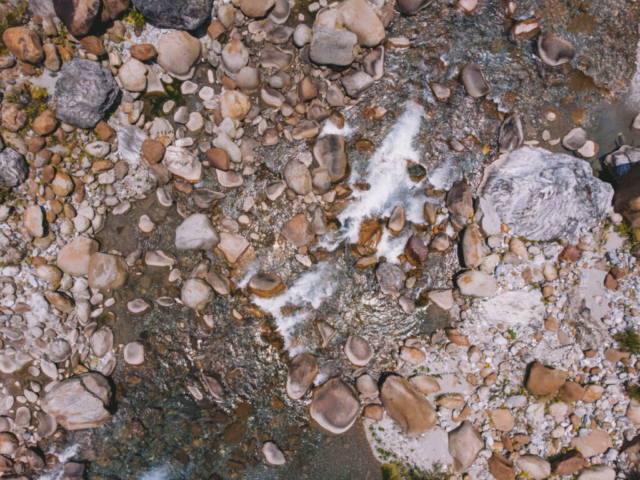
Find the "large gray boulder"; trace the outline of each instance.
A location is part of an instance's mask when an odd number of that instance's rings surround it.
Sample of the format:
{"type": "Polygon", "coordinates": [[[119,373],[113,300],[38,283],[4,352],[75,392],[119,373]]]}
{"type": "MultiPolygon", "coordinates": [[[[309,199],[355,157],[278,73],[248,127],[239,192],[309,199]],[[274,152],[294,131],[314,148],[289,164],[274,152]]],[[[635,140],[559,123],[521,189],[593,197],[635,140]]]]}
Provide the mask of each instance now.
{"type": "Polygon", "coordinates": [[[46,395],[42,404],[42,410],[53,417],[57,423],[68,430],[73,430],[99,427],[108,421],[112,414],[107,409],[110,403],[111,388],[106,378],[99,374],[91,372],[69,378],[55,385],[46,395]]]}
{"type": "Polygon", "coordinates": [[[198,28],[211,16],[212,4],[212,0],[133,0],[134,7],[150,22],[160,27],[182,30],[193,30],[198,28]]]}
{"type": "Polygon", "coordinates": [[[29,168],[23,155],[16,151],[10,148],[7,148],[0,153],[0,184],[7,187],[14,187],[22,183],[27,179],[29,168]]]}
{"type": "Polygon", "coordinates": [[[532,240],[545,241],[573,236],[579,233],[582,228],[589,228],[604,218],[612,204],[613,188],[608,184],[594,177],[591,167],[586,161],[568,155],[552,153],[540,148],[524,147],[511,152],[504,161],[499,160],[485,171],[485,182],[478,195],[493,205],[502,222],[509,226],[512,234],[532,240]]]}
{"type": "Polygon", "coordinates": [[[79,58],[76,58],[70,62],[65,62],[60,72],[60,77],[56,84],[55,91],[55,96],[57,100],[57,106],[56,115],[59,120],[81,128],[93,128],[103,117],[105,113],[115,102],[120,91],[114,78],[110,71],[96,62],[79,58]]]}

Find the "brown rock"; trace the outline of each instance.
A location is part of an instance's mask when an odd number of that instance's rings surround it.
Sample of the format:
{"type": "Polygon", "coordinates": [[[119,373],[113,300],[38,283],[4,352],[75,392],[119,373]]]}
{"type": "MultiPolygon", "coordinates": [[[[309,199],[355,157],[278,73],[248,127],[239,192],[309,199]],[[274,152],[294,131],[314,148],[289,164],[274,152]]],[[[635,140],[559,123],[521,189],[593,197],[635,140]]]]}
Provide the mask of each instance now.
{"type": "Polygon", "coordinates": [[[58,254],[57,263],[58,267],[64,272],[73,276],[84,276],[88,274],[89,268],[89,260],[92,254],[98,252],[99,248],[98,242],[89,238],[80,236],[68,244],[61,248],[58,254]]]}
{"type": "Polygon", "coordinates": [[[372,420],[377,421],[381,421],[383,418],[384,409],[382,405],[376,404],[370,404],[365,407],[363,411],[363,416],[372,420]]]}
{"type": "Polygon", "coordinates": [[[560,389],[560,394],[563,400],[567,402],[574,402],[578,401],[583,400],[585,394],[585,390],[579,383],[572,381],[567,381],[560,389]]]}
{"type": "Polygon", "coordinates": [[[560,254],[559,260],[564,260],[572,262],[577,262],[580,257],[580,252],[578,248],[572,245],[567,245],[560,254]]]}
{"type": "Polygon", "coordinates": [[[494,452],[491,457],[487,461],[490,473],[494,476],[496,480],[515,480],[516,473],[514,464],[508,460],[503,456],[499,454],[494,452]]]}
{"type": "Polygon", "coordinates": [[[249,17],[254,18],[260,18],[265,17],[267,13],[275,4],[275,0],[243,0],[241,5],[241,9],[243,13],[249,17]]]}
{"type": "Polygon", "coordinates": [[[128,9],[130,5],[130,0],[102,0],[104,9],[103,10],[103,17],[114,20],[122,13],[128,9]]]}
{"type": "Polygon", "coordinates": [[[207,33],[208,33],[212,40],[216,40],[220,41],[224,36],[226,34],[226,30],[224,26],[220,22],[216,20],[212,20],[210,25],[207,29],[207,33]]]}
{"type": "Polygon", "coordinates": [[[57,128],[58,122],[54,114],[50,110],[46,110],[40,114],[33,122],[32,128],[36,134],[41,136],[45,136],[53,132],[57,128]]]}
{"type": "Polygon", "coordinates": [[[605,278],[604,284],[605,288],[609,289],[610,290],[614,290],[618,287],[618,282],[615,278],[611,273],[608,273],[605,278]]]}
{"type": "Polygon", "coordinates": [[[533,395],[549,395],[555,393],[563,386],[566,381],[566,373],[560,370],[556,370],[545,366],[537,362],[532,363],[526,382],[526,387],[533,395]]]}
{"type": "Polygon", "coordinates": [[[471,217],[474,213],[471,193],[468,184],[463,181],[456,181],[447,195],[446,202],[449,212],[454,215],[458,215],[465,218],[471,217]]]}
{"type": "Polygon", "coordinates": [[[412,384],[404,378],[396,375],[390,375],[385,380],[381,387],[380,398],[387,413],[400,427],[408,436],[415,437],[429,430],[435,426],[437,418],[436,411],[426,398],[418,392],[412,384]]]}
{"type": "Polygon", "coordinates": [[[8,49],[15,57],[24,62],[28,62],[34,64],[41,62],[44,58],[44,51],[39,37],[36,32],[26,27],[21,26],[6,29],[3,34],[3,40],[8,49]]]}
{"type": "Polygon", "coordinates": [[[223,438],[226,445],[231,446],[237,445],[243,441],[246,436],[247,432],[247,428],[245,423],[239,422],[235,422],[228,425],[225,429],[223,434],[223,438]]]}
{"type": "Polygon", "coordinates": [[[146,160],[149,164],[153,165],[159,163],[162,159],[164,157],[165,149],[164,145],[159,141],[150,139],[146,139],[142,144],[141,148],[142,150],[142,158],[146,160]]]}
{"type": "Polygon", "coordinates": [[[491,419],[492,419],[496,429],[503,432],[509,432],[514,428],[515,424],[515,420],[513,414],[507,409],[502,408],[490,412],[491,419]]]}
{"type": "Polygon", "coordinates": [[[67,27],[70,33],[76,37],[82,37],[88,34],[94,23],[98,15],[100,8],[100,0],[53,0],[54,9],[56,14],[67,27]]]}
{"type": "Polygon", "coordinates": [[[102,38],[97,37],[93,36],[88,36],[83,38],[80,42],[82,46],[87,52],[87,53],[92,54],[98,56],[104,55],[105,51],[102,38]]]}
{"type": "Polygon", "coordinates": [[[52,190],[57,196],[62,197],[66,197],[75,190],[75,184],[69,175],[65,173],[58,172],[55,177],[51,183],[52,190]]]}
{"type": "Polygon", "coordinates": [[[285,288],[285,285],[277,275],[268,273],[259,273],[252,277],[248,285],[249,292],[261,298],[270,298],[275,296],[282,292],[285,288]]]}
{"type": "Polygon", "coordinates": [[[213,148],[206,151],[205,155],[207,160],[211,166],[217,169],[225,171],[229,170],[231,161],[229,156],[225,150],[221,148],[213,148]]]}
{"type": "Polygon", "coordinates": [[[421,238],[416,235],[412,235],[408,240],[405,246],[405,255],[407,259],[412,266],[418,266],[425,262],[428,254],[428,249],[424,243],[421,238]]]}
{"type": "Polygon", "coordinates": [[[308,244],[314,237],[313,229],[311,224],[303,214],[298,214],[282,226],[282,232],[286,239],[296,247],[301,247],[308,244]]]}
{"type": "Polygon", "coordinates": [[[590,465],[585,459],[582,453],[576,450],[572,450],[553,461],[551,465],[553,472],[558,476],[571,475],[575,473],[583,467],[590,465]]]}
{"type": "Polygon", "coordinates": [[[591,403],[595,402],[601,398],[605,390],[603,386],[597,385],[589,385],[585,387],[585,395],[584,393],[583,401],[591,403]]]}
{"type": "Polygon", "coordinates": [[[98,137],[100,141],[113,142],[116,138],[116,133],[104,120],[100,120],[94,129],[94,132],[98,137]]]}
{"type": "Polygon", "coordinates": [[[130,48],[130,52],[133,57],[143,62],[153,60],[157,58],[158,53],[154,45],[150,44],[138,44],[134,45],[130,48]]]}
{"type": "Polygon", "coordinates": [[[304,102],[310,100],[314,98],[318,95],[318,85],[316,81],[310,76],[306,76],[299,82],[298,87],[298,95],[301,101],[304,102]]]}
{"type": "Polygon", "coordinates": [[[571,441],[571,446],[578,449],[585,458],[590,458],[605,452],[612,447],[613,443],[611,437],[605,432],[601,430],[593,430],[588,435],[575,437],[571,441]]]}
{"type": "Polygon", "coordinates": [[[46,143],[46,140],[42,138],[38,137],[35,137],[29,140],[28,148],[28,151],[32,153],[37,153],[41,151],[44,147],[46,143]]]}
{"type": "Polygon", "coordinates": [[[20,109],[18,105],[11,103],[7,103],[2,106],[1,114],[2,118],[2,126],[13,132],[15,132],[23,128],[26,124],[28,119],[25,110],[20,109]]]}

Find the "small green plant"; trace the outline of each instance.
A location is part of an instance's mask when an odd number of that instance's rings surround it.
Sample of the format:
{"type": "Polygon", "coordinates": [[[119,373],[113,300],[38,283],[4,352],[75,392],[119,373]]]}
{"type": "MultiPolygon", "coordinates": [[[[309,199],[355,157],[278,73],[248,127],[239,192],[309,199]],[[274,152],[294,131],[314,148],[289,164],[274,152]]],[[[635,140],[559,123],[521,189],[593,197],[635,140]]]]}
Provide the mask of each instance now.
{"type": "Polygon", "coordinates": [[[640,231],[632,228],[630,224],[626,220],[616,226],[615,231],[622,236],[627,237],[630,244],[634,245],[640,242],[640,231]]]}
{"type": "Polygon", "coordinates": [[[516,333],[512,329],[508,329],[507,332],[511,340],[514,341],[516,338],[516,333]]]}
{"type": "Polygon", "coordinates": [[[27,2],[23,2],[14,9],[7,12],[4,19],[0,23],[0,55],[4,55],[8,53],[8,50],[2,39],[2,36],[7,29],[18,26],[24,25],[28,21],[27,10],[28,4],[27,2]]]}
{"type": "Polygon", "coordinates": [[[640,353],[640,336],[634,327],[630,327],[623,331],[624,332],[619,332],[614,335],[614,339],[619,343],[622,348],[634,354],[640,353]]]}
{"type": "Polygon", "coordinates": [[[630,398],[635,399],[635,400],[640,402],[640,386],[637,384],[632,384],[627,386],[627,394],[628,394],[630,398]]]}
{"type": "Polygon", "coordinates": [[[142,14],[135,9],[131,9],[124,17],[124,21],[125,25],[131,26],[135,30],[142,30],[145,25],[145,20],[142,14]]]}

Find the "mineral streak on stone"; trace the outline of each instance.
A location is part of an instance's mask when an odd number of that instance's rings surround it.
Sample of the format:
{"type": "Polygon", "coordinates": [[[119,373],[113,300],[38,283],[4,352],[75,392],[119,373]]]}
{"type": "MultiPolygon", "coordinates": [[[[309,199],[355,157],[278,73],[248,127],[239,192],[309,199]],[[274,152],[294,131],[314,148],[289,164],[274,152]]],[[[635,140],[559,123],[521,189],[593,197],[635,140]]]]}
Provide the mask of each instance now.
{"type": "Polygon", "coordinates": [[[605,217],[610,206],[613,195],[612,186],[594,177],[590,165],[585,161],[563,154],[555,154],[539,148],[525,147],[509,153],[507,160],[487,173],[485,183],[479,193],[494,206],[501,220],[511,228],[513,233],[531,240],[550,240],[569,237],[577,234],[583,228],[589,228],[605,217]]]}

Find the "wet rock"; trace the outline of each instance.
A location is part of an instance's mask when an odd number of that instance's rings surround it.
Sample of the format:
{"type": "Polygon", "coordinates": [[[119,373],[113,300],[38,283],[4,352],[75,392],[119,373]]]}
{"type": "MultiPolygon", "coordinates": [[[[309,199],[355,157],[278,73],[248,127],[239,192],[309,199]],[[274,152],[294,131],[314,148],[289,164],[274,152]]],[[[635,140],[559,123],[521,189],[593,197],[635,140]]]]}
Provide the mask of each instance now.
{"type": "Polygon", "coordinates": [[[348,96],[355,98],[359,97],[360,95],[373,86],[374,82],[372,77],[363,71],[356,71],[342,78],[342,84],[348,96]]]}
{"type": "Polygon", "coordinates": [[[407,259],[412,266],[417,266],[422,265],[426,261],[428,254],[428,249],[424,243],[421,238],[416,235],[412,235],[407,241],[404,252],[407,259]]]}
{"type": "Polygon", "coordinates": [[[15,187],[27,180],[29,168],[24,156],[11,148],[5,148],[0,154],[0,184],[7,187],[15,187]]]}
{"type": "Polygon", "coordinates": [[[85,373],[64,380],[52,387],[43,399],[42,410],[54,418],[66,430],[74,430],[99,427],[108,421],[111,415],[107,409],[110,404],[111,388],[107,380],[101,375],[97,373],[85,373]]]}
{"type": "Polygon", "coordinates": [[[350,362],[357,366],[366,366],[373,357],[374,352],[367,341],[363,338],[358,336],[349,336],[345,344],[344,349],[346,355],[350,362]]]}
{"type": "Polygon", "coordinates": [[[13,433],[7,432],[2,432],[0,435],[0,454],[10,456],[14,454],[18,447],[19,443],[17,439],[13,433]]]}
{"type": "Polygon", "coordinates": [[[313,356],[309,354],[298,354],[292,361],[287,375],[286,388],[287,395],[293,400],[297,400],[303,397],[311,386],[318,372],[318,367],[317,362],[313,356]]]}
{"type": "Polygon", "coordinates": [[[385,262],[379,265],[376,271],[376,277],[382,293],[389,295],[399,296],[401,291],[403,288],[406,275],[402,269],[397,265],[385,262]]]}
{"type": "Polygon", "coordinates": [[[205,151],[205,156],[210,165],[217,169],[225,171],[229,170],[231,163],[230,157],[224,149],[220,148],[213,148],[205,151]]]}
{"type": "Polygon", "coordinates": [[[563,386],[566,381],[567,374],[565,372],[547,367],[540,363],[535,362],[531,365],[526,382],[526,388],[534,395],[549,395],[555,393],[563,386]]]}
{"type": "Polygon", "coordinates": [[[122,84],[123,88],[131,92],[141,92],[145,90],[147,86],[147,68],[141,61],[134,58],[129,58],[122,66],[119,71],[118,76],[122,84]]]}
{"type": "Polygon", "coordinates": [[[53,0],[53,4],[56,15],[65,25],[71,34],[76,37],[82,37],[88,34],[92,27],[99,13],[101,4],[100,0],[53,0]]]}
{"type": "Polygon", "coordinates": [[[175,2],[171,0],[133,0],[133,4],[138,11],[150,22],[160,27],[181,30],[194,30],[201,26],[211,16],[212,4],[212,0],[183,0],[179,2],[175,2]]]}
{"type": "Polygon", "coordinates": [[[358,44],[367,47],[374,47],[384,40],[385,36],[385,29],[382,23],[369,3],[365,0],[345,0],[339,5],[338,10],[342,13],[343,24],[345,28],[356,35],[358,44]]]}
{"type": "Polygon", "coordinates": [[[353,388],[347,384],[341,379],[336,377],[329,380],[323,385],[314,391],[313,398],[310,407],[310,417],[323,428],[334,434],[338,434],[346,432],[352,426],[356,419],[360,407],[360,403],[353,388]]]}
{"type": "Polygon", "coordinates": [[[587,136],[586,131],[579,127],[571,130],[563,137],[562,141],[562,145],[567,149],[573,151],[579,150],[581,148],[586,144],[587,140],[587,136]]]}
{"type": "Polygon", "coordinates": [[[481,271],[470,270],[463,273],[458,277],[456,282],[461,294],[467,296],[486,297],[490,296],[497,291],[498,286],[495,278],[481,271]]]}
{"type": "Polygon", "coordinates": [[[222,51],[222,62],[225,70],[233,74],[238,73],[241,69],[247,65],[249,58],[249,51],[240,40],[235,39],[226,44],[222,51]]]}
{"type": "Polygon", "coordinates": [[[462,69],[461,78],[466,90],[469,95],[475,98],[479,98],[485,96],[491,92],[491,88],[484,75],[480,66],[477,63],[473,62],[468,64],[462,69]]]}
{"type": "Polygon", "coordinates": [[[113,333],[109,327],[103,327],[99,329],[91,336],[90,343],[96,357],[101,358],[105,356],[113,348],[113,344],[114,340],[113,333]]]}
{"type": "Polygon", "coordinates": [[[404,209],[400,206],[396,206],[393,210],[389,218],[387,225],[392,234],[397,236],[402,230],[405,227],[406,217],[404,209]]]}
{"type": "Polygon", "coordinates": [[[201,43],[195,38],[183,31],[171,31],[162,35],[158,43],[158,55],[157,62],[170,73],[175,75],[184,77],[189,75],[196,62],[200,57],[202,49],[201,43]]]}
{"type": "Polygon", "coordinates": [[[508,115],[501,126],[499,137],[500,152],[502,153],[510,151],[520,147],[523,143],[524,139],[524,135],[520,115],[516,113],[508,115]]]}
{"type": "Polygon", "coordinates": [[[462,424],[448,434],[449,438],[449,452],[454,460],[454,470],[457,472],[463,472],[473,463],[481,449],[484,447],[484,442],[470,421],[464,421],[462,424]]]}
{"type": "Polygon", "coordinates": [[[448,193],[446,199],[446,204],[449,211],[452,215],[458,215],[465,218],[471,217],[474,213],[472,196],[468,184],[463,181],[457,181],[453,183],[452,187],[448,193]]]}
{"type": "Polygon", "coordinates": [[[431,4],[434,0],[396,0],[396,7],[400,13],[407,15],[414,15],[431,4]]]}
{"type": "Polygon", "coordinates": [[[314,27],[310,47],[310,57],[313,62],[322,65],[348,66],[354,61],[357,55],[356,43],[358,39],[356,35],[346,30],[341,30],[322,27],[314,27]]]}
{"type": "Polygon", "coordinates": [[[219,99],[220,109],[223,118],[230,118],[236,120],[242,120],[248,114],[251,107],[251,103],[248,97],[243,93],[236,91],[227,91],[222,94],[219,99]]]}
{"type": "Polygon", "coordinates": [[[197,311],[203,310],[208,304],[214,300],[215,296],[212,288],[203,280],[199,278],[189,278],[183,285],[181,293],[181,298],[184,305],[197,311]]]}
{"type": "Polygon", "coordinates": [[[204,209],[209,209],[218,201],[226,197],[224,194],[208,189],[201,188],[197,189],[193,192],[193,198],[194,202],[199,208],[204,209]]]}
{"type": "Polygon", "coordinates": [[[127,267],[126,260],[119,256],[103,253],[94,253],[89,257],[88,274],[88,283],[91,288],[100,289],[116,289],[122,286],[126,282],[127,276],[127,267]]]}
{"type": "Polygon", "coordinates": [[[123,354],[125,362],[130,365],[138,366],[144,363],[144,346],[138,342],[130,342],[125,346],[123,354]]]}
{"type": "Polygon", "coordinates": [[[297,247],[301,247],[307,245],[314,237],[313,229],[311,224],[303,214],[296,215],[282,226],[282,235],[292,244],[297,247]]]}
{"type": "Polygon", "coordinates": [[[437,415],[435,410],[425,397],[421,395],[409,381],[402,377],[394,375],[389,375],[384,381],[381,387],[380,394],[380,398],[387,413],[400,427],[404,433],[411,437],[418,436],[434,427],[437,419],[437,415]]]}
{"type": "Polygon", "coordinates": [[[165,167],[174,175],[191,183],[198,183],[202,178],[202,165],[196,155],[183,148],[175,146],[170,146],[166,149],[162,165],[165,167]]]}
{"type": "Polygon", "coordinates": [[[248,285],[249,292],[261,298],[271,298],[279,294],[284,290],[285,286],[281,279],[277,275],[268,273],[259,273],[252,277],[248,285]]]}
{"type": "Polygon", "coordinates": [[[509,225],[511,233],[533,240],[547,240],[570,237],[583,229],[588,228],[604,217],[610,206],[613,193],[611,186],[594,177],[591,168],[587,162],[564,154],[554,154],[538,148],[525,147],[512,151],[504,163],[492,171],[486,173],[486,181],[479,195],[489,202],[495,209],[503,223],[509,225]]]}
{"type": "Polygon", "coordinates": [[[95,240],[85,237],[80,236],[61,248],[58,254],[57,261],[58,267],[65,273],[74,276],[84,276],[88,275],[89,269],[89,264],[91,255],[98,252],[99,246],[95,240]]]}
{"type": "Polygon", "coordinates": [[[489,471],[493,476],[497,480],[515,480],[516,476],[516,472],[514,464],[503,456],[499,454],[494,452],[487,462],[488,463],[489,471]]]}
{"type": "Polygon", "coordinates": [[[220,234],[221,240],[218,246],[225,256],[228,262],[232,265],[236,263],[242,254],[249,246],[249,244],[245,238],[241,235],[233,233],[228,233],[224,232],[220,234]]]}
{"type": "Polygon", "coordinates": [[[542,61],[547,65],[552,66],[559,66],[570,62],[575,57],[576,53],[574,46],[569,42],[561,38],[554,34],[542,34],[538,39],[538,52],[542,61]]]}
{"type": "Polygon", "coordinates": [[[55,94],[57,101],[56,117],[62,121],[81,128],[93,128],[102,118],[107,110],[112,106],[119,94],[119,89],[110,71],[96,62],[75,57],[71,62],[65,62],[60,72],[60,76],[55,87],[55,94]]]}
{"type": "Polygon", "coordinates": [[[295,192],[300,195],[307,195],[312,190],[312,179],[309,170],[305,164],[296,159],[291,159],[284,168],[284,176],[288,186],[295,192]]]}
{"type": "Polygon", "coordinates": [[[275,0],[243,0],[241,5],[241,9],[243,13],[249,17],[254,18],[261,18],[266,16],[268,12],[275,4],[275,0]]]}
{"type": "Polygon", "coordinates": [[[584,457],[588,459],[605,452],[614,445],[610,436],[605,431],[599,430],[593,430],[585,436],[574,437],[571,441],[571,446],[579,450],[584,457]]]}
{"type": "Polygon", "coordinates": [[[480,266],[486,257],[483,238],[480,233],[478,225],[474,224],[465,229],[462,242],[462,248],[464,261],[466,268],[476,268],[480,266]]]}
{"type": "Polygon", "coordinates": [[[540,25],[536,19],[529,19],[518,23],[511,28],[510,32],[511,38],[517,42],[515,43],[522,43],[532,39],[539,35],[540,31],[540,25]]]}
{"type": "Polygon", "coordinates": [[[536,455],[524,455],[519,458],[516,461],[517,466],[533,480],[543,480],[551,475],[551,465],[544,459],[536,455]]]}
{"type": "Polygon", "coordinates": [[[44,58],[44,51],[39,37],[36,32],[26,27],[12,27],[5,30],[2,36],[3,41],[10,52],[19,60],[23,62],[28,62],[34,64],[41,62],[44,58]]]}
{"type": "Polygon", "coordinates": [[[275,443],[271,442],[267,442],[263,445],[262,450],[263,455],[267,463],[274,466],[280,466],[285,464],[285,458],[282,452],[275,443]]]}
{"type": "Polygon", "coordinates": [[[215,248],[220,242],[220,237],[211,222],[208,216],[204,214],[193,214],[183,221],[183,222],[176,230],[175,245],[178,250],[209,250],[215,248]]]}
{"type": "Polygon", "coordinates": [[[319,139],[314,146],[313,151],[314,157],[320,166],[326,168],[329,172],[332,182],[337,183],[345,179],[349,173],[349,168],[348,159],[346,153],[346,141],[339,135],[330,134],[319,139]]]}

